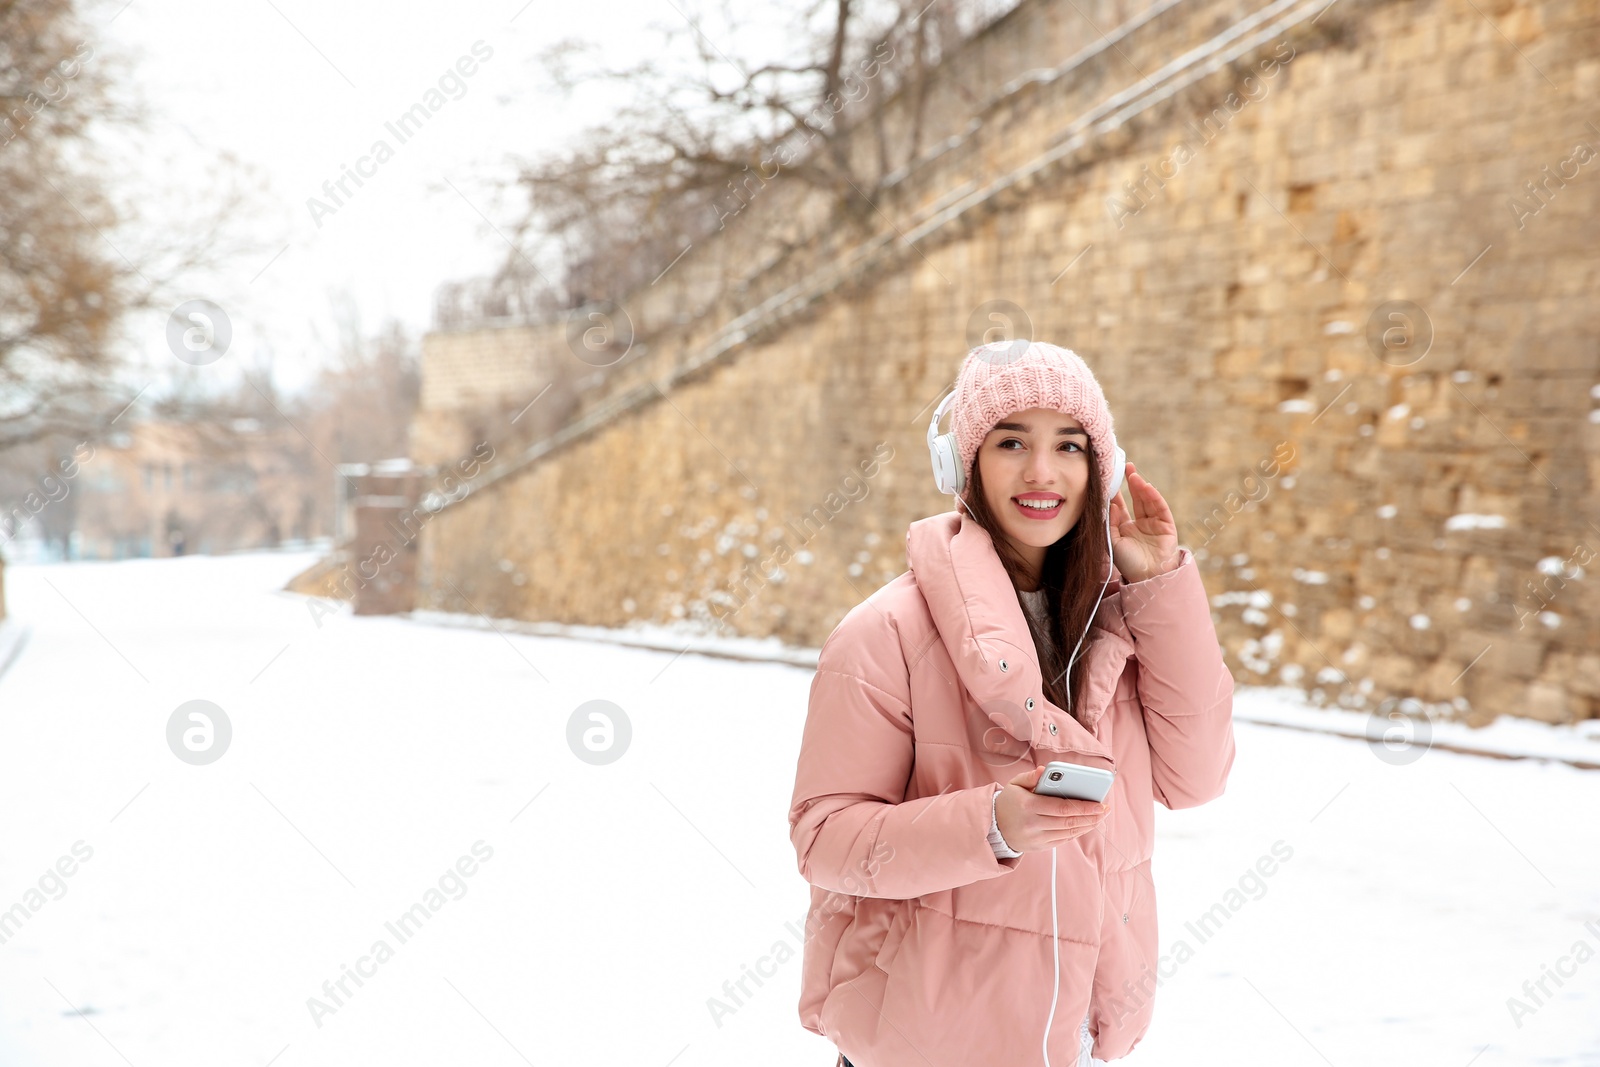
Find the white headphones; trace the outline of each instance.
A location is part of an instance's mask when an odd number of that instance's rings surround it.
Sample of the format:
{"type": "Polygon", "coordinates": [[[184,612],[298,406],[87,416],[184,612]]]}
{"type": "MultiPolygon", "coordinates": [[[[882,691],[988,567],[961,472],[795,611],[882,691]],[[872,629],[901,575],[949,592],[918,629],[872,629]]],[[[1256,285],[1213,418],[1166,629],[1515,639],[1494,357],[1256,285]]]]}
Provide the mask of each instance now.
{"type": "MultiPolygon", "coordinates": [[[[938,424],[957,394],[953,389],[935,409],[927,430],[927,439],[935,482],[941,492],[950,495],[958,495],[964,486],[965,479],[954,429],[941,435],[938,431],[938,424]]],[[[1113,480],[1107,497],[1108,501],[1119,493],[1123,483],[1127,459],[1124,451],[1119,445],[1115,450],[1113,480]]]]}

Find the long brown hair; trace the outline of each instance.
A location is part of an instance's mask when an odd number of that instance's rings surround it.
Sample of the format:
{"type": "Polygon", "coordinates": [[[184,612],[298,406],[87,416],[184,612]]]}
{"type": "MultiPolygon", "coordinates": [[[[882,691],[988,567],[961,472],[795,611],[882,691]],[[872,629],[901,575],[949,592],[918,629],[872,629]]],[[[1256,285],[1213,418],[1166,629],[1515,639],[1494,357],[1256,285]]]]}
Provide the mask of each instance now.
{"type": "MultiPolygon", "coordinates": [[[[1040,660],[1045,697],[1081,721],[1087,647],[1090,639],[1086,632],[1109,571],[1106,526],[1107,500],[1091,444],[1089,470],[1083,509],[1072,530],[1047,548],[1037,588],[1044,591],[1048,614],[1048,641],[1031,614],[1022,604],[1020,590],[1017,597],[1040,660]],[[1083,641],[1071,670],[1067,678],[1067,660],[1082,637],[1083,641]]],[[[972,517],[988,532],[1016,591],[1027,577],[1027,567],[1010,544],[985,499],[979,464],[974,458],[970,488],[961,495],[970,506],[972,517]]]]}

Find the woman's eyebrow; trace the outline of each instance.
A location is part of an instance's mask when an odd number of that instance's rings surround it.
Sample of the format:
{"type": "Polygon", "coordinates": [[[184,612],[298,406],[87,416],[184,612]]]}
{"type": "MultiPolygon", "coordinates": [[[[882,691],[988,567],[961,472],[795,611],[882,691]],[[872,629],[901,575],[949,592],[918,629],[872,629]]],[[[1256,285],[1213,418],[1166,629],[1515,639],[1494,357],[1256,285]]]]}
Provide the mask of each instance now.
{"type": "MultiPolygon", "coordinates": [[[[1028,424],[1001,421],[995,424],[994,429],[1000,429],[1015,430],[1027,433],[1032,431],[1028,424]]],[[[1057,436],[1067,435],[1088,436],[1084,429],[1073,427],[1058,427],[1057,436]]]]}

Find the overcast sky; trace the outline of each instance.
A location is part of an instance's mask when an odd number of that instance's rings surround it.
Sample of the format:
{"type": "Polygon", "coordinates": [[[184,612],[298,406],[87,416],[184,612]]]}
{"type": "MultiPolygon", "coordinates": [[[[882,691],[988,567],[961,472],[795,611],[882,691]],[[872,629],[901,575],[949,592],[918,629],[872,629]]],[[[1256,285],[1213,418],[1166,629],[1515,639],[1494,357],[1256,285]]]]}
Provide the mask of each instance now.
{"type": "MultiPolygon", "coordinates": [[[[153,121],[148,136],[131,148],[107,137],[102,142],[131,161],[133,173],[114,174],[116,191],[134,196],[158,225],[180,228],[201,217],[219,190],[218,166],[257,189],[252,208],[233,220],[235,235],[262,246],[186,286],[187,296],[214,300],[227,311],[234,333],[224,364],[257,361],[270,351],[279,385],[296,389],[333,338],[329,293],[344,288],[357,299],[367,333],[390,315],[419,330],[429,326],[433,292],[440,282],[488,273],[508,250],[490,224],[508,231],[520,205],[495,191],[495,181],[513,173],[506,157],[556,145],[606,112],[604,93],[574,104],[549,91],[533,56],[558,38],[580,36],[599,45],[619,65],[662,39],[649,25],[684,21],[679,0],[592,0],[580,5],[518,0],[480,3],[314,2],[310,0],[245,0],[229,4],[188,0],[116,0],[100,10],[97,54],[123,54],[132,61],[133,83],[117,89],[146,104],[153,121]],[[348,178],[337,205],[322,188],[359,165],[381,139],[393,158],[367,161],[359,188],[348,178]],[[404,138],[387,127],[418,103],[436,105],[427,122],[404,138]],[[307,203],[314,196],[332,209],[316,218],[307,203]]],[[[133,328],[133,344],[143,364],[130,375],[132,385],[158,379],[175,365],[165,345],[163,314],[133,328]]]]}

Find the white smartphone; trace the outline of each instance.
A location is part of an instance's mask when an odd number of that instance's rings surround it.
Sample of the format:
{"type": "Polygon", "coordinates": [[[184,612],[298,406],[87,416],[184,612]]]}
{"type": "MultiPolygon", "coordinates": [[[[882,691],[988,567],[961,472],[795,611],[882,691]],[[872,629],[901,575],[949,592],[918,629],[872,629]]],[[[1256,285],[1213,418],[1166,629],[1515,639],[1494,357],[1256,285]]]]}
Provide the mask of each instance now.
{"type": "Polygon", "coordinates": [[[1115,776],[1113,771],[1060,761],[1051,761],[1046,767],[1034,789],[1035,794],[1097,802],[1102,801],[1109,791],[1115,776]]]}

